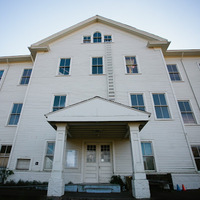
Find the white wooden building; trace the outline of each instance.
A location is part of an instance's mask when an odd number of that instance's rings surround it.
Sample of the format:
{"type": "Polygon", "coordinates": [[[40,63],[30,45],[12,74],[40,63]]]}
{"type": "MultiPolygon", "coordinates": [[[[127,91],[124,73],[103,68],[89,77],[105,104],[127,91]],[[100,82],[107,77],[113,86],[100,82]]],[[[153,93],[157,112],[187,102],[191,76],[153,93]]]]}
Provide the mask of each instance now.
{"type": "Polygon", "coordinates": [[[166,39],[100,16],[95,16],[88,19],[38,42],[29,47],[30,55],[18,56],[0,57],[0,166],[9,168],[15,172],[10,178],[15,181],[26,180],[49,181],[48,196],[61,196],[64,192],[64,185],[70,182],[77,183],[108,183],[112,175],[133,176],[132,185],[133,195],[138,198],[146,198],[150,197],[149,184],[145,174],[171,174],[174,187],[182,184],[189,189],[196,189],[200,187],[200,50],[167,50],[170,42],[166,39]]]}

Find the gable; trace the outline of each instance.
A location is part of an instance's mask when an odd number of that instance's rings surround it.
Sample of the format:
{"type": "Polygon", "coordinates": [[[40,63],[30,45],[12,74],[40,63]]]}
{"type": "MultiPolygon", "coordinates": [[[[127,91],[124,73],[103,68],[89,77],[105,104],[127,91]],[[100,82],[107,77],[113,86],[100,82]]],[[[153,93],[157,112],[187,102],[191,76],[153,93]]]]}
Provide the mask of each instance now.
{"type": "Polygon", "coordinates": [[[144,39],[148,41],[147,47],[161,47],[161,48],[166,50],[170,43],[165,39],[160,37],[141,30],[135,28],[106,18],[97,15],[95,16],[90,18],[86,20],[68,28],[64,30],[50,36],[36,43],[32,44],[29,48],[34,59],[35,57],[37,52],[48,52],[49,50],[49,44],[69,35],[70,34],[75,32],[76,31],[86,27],[92,24],[99,23],[121,30],[128,33],[139,37],[144,39]]]}
{"type": "Polygon", "coordinates": [[[150,114],[150,113],[134,109],[128,106],[123,105],[118,103],[107,100],[100,97],[95,97],[90,99],[89,99],[82,102],[78,103],[57,111],[46,114],[47,120],[49,122],[120,122],[118,121],[125,122],[133,122],[140,121],[144,122],[149,120],[150,114]]]}

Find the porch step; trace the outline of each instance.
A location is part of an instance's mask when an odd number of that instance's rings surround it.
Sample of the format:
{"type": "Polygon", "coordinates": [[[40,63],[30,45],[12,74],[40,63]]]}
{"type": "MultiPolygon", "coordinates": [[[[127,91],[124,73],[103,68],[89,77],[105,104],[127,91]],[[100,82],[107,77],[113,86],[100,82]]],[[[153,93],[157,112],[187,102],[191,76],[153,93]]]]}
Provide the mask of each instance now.
{"type": "Polygon", "coordinates": [[[120,193],[121,191],[120,185],[114,184],[68,184],[70,185],[65,185],[65,191],[68,192],[77,192],[94,193],[120,193]]]}

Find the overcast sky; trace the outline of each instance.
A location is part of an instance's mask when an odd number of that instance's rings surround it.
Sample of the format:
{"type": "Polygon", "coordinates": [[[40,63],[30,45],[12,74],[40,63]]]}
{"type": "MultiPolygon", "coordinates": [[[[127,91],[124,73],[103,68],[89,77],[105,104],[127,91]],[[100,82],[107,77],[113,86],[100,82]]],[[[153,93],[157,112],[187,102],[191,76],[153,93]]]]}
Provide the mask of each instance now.
{"type": "Polygon", "coordinates": [[[32,44],[49,36],[95,15],[99,15],[134,27],[167,39],[171,42],[169,49],[200,49],[200,0],[102,0],[98,1],[86,0],[0,0],[0,56],[23,55],[29,54],[28,47],[32,44]]]}

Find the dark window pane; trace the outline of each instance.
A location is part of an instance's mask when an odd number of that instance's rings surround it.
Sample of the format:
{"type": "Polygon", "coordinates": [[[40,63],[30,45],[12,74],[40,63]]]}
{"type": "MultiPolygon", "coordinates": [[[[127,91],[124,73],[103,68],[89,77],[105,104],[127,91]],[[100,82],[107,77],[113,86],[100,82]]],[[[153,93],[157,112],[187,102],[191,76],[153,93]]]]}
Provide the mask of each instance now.
{"type": "Polygon", "coordinates": [[[4,146],[1,146],[1,152],[0,153],[6,153],[6,146],[2,145],[4,146]]]}
{"type": "Polygon", "coordinates": [[[138,101],[138,105],[144,105],[143,98],[143,96],[141,95],[137,95],[138,101]]]}
{"type": "Polygon", "coordinates": [[[161,105],[168,105],[166,104],[165,95],[164,94],[159,94],[159,97],[161,105]]]}
{"type": "Polygon", "coordinates": [[[166,107],[161,107],[164,119],[165,118],[170,118],[168,110],[168,107],[164,106],[166,107]]]}
{"type": "Polygon", "coordinates": [[[158,99],[158,94],[153,94],[153,98],[155,106],[156,105],[160,105],[159,98],[158,99]]]}
{"type": "Polygon", "coordinates": [[[54,101],[54,106],[58,106],[59,104],[60,96],[55,96],[54,101]]]}
{"type": "Polygon", "coordinates": [[[98,59],[98,65],[102,65],[102,58],[100,56],[98,59]]]}
{"type": "Polygon", "coordinates": [[[97,58],[92,58],[92,65],[97,65],[97,58]]]}
{"type": "Polygon", "coordinates": [[[191,111],[191,109],[189,103],[190,102],[184,102],[185,110],[187,111],[191,111]]]}
{"type": "Polygon", "coordinates": [[[65,59],[61,59],[60,64],[60,66],[65,66],[65,59]]]}
{"type": "Polygon", "coordinates": [[[153,157],[146,157],[147,169],[148,170],[154,170],[155,168],[154,169],[154,164],[153,157]]]}
{"type": "Polygon", "coordinates": [[[103,74],[103,67],[98,67],[98,74],[103,74]]]}
{"type": "Polygon", "coordinates": [[[137,105],[137,102],[136,95],[131,95],[131,100],[132,106],[137,105]]]}
{"type": "Polygon", "coordinates": [[[172,66],[171,65],[167,65],[168,71],[171,72],[172,72],[172,66]]]}
{"type": "Polygon", "coordinates": [[[198,150],[199,149],[195,146],[192,146],[192,150],[194,157],[199,157],[200,156],[198,150]]]}
{"type": "Polygon", "coordinates": [[[61,96],[60,103],[60,107],[65,107],[66,96],[61,96]]]}
{"type": "Polygon", "coordinates": [[[7,146],[7,148],[6,153],[10,153],[11,151],[12,146],[7,146]]]}
{"type": "Polygon", "coordinates": [[[195,159],[196,165],[199,172],[200,170],[200,159],[195,159]]]}
{"type": "Polygon", "coordinates": [[[163,118],[162,111],[161,112],[161,107],[155,107],[156,113],[157,118],[163,118]]]}
{"type": "Polygon", "coordinates": [[[92,74],[97,74],[97,68],[98,67],[94,66],[92,68],[92,74]]]}
{"type": "Polygon", "coordinates": [[[178,104],[181,111],[185,111],[184,103],[180,101],[179,100],[178,104]]]}

